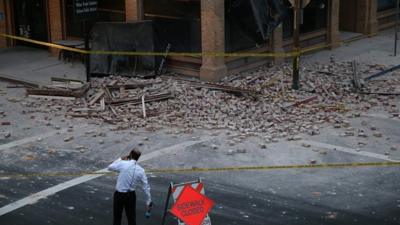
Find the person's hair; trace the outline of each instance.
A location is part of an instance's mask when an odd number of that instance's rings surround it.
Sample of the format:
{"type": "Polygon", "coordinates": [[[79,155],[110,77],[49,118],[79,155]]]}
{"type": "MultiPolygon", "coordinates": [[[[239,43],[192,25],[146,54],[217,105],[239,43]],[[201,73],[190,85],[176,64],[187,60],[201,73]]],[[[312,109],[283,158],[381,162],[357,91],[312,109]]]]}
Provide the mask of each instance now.
{"type": "Polygon", "coordinates": [[[137,161],[140,157],[141,156],[141,152],[136,148],[133,148],[130,153],[130,155],[129,155],[131,159],[133,159],[137,161]]]}

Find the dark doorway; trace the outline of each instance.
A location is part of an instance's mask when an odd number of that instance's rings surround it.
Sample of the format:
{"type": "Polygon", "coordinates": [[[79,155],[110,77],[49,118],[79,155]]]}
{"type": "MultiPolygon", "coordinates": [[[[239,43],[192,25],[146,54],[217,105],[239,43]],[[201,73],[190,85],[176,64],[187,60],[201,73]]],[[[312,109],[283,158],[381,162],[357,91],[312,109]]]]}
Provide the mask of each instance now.
{"type": "Polygon", "coordinates": [[[341,0],[340,3],[340,30],[342,31],[353,32],[357,32],[357,23],[356,25],[357,19],[357,9],[358,11],[357,4],[357,0],[341,0]]]}
{"type": "MultiPolygon", "coordinates": [[[[37,40],[44,41],[48,41],[48,36],[46,7],[47,8],[45,0],[15,0],[14,3],[15,27],[15,31],[16,35],[37,40]]],[[[26,45],[26,42],[17,42],[17,44],[22,44],[26,45]]]]}

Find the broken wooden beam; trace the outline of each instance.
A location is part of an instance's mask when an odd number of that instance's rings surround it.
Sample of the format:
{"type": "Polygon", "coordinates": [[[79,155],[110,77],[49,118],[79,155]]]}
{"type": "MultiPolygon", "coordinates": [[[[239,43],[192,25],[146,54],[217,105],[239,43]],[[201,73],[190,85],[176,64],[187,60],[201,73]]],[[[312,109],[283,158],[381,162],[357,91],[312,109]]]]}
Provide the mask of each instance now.
{"type": "Polygon", "coordinates": [[[112,100],[113,98],[113,96],[112,96],[110,91],[109,90],[106,85],[103,85],[102,87],[102,91],[103,90],[107,100],[112,100]]]}
{"type": "Polygon", "coordinates": [[[91,106],[93,105],[104,96],[105,93],[104,90],[100,90],[99,92],[92,97],[92,99],[90,99],[88,105],[91,106]]]}
{"type": "Polygon", "coordinates": [[[394,71],[400,69],[400,65],[395,66],[388,69],[382,71],[372,75],[364,79],[365,81],[369,81],[375,78],[382,76],[386,74],[394,71]]]}
{"type": "Polygon", "coordinates": [[[362,84],[360,79],[359,76],[357,65],[357,63],[355,60],[352,62],[352,66],[353,74],[352,72],[353,78],[353,85],[356,91],[358,91],[362,88],[362,84]]]}
{"type": "Polygon", "coordinates": [[[191,87],[200,88],[204,88],[212,90],[217,90],[238,95],[242,95],[246,94],[253,95],[259,95],[260,93],[260,92],[253,90],[246,89],[230,86],[223,85],[210,83],[199,83],[191,82],[190,85],[191,87]]]}
{"type": "MultiPolygon", "coordinates": [[[[177,81],[189,83],[188,85],[189,85],[196,88],[206,88],[212,90],[217,90],[240,95],[246,94],[253,95],[257,95],[261,94],[259,91],[247,89],[225,85],[218,84],[209,82],[203,82],[195,80],[190,80],[181,78],[173,77],[173,79],[177,80],[177,81]]],[[[163,77],[163,79],[168,79],[164,77],[163,77]]]]}
{"type": "Polygon", "coordinates": [[[80,80],[75,79],[65,78],[51,77],[51,81],[62,82],[66,83],[71,82],[75,82],[83,84],[86,83],[80,80]]]}
{"type": "Polygon", "coordinates": [[[109,84],[105,86],[110,90],[117,90],[123,88],[127,90],[132,89],[137,89],[142,88],[156,84],[160,84],[162,82],[151,82],[147,83],[130,83],[121,85],[113,84],[115,85],[111,85],[109,84]]]}
{"type": "MultiPolygon", "coordinates": [[[[137,97],[133,98],[129,98],[117,99],[109,100],[106,102],[107,104],[116,105],[127,104],[127,103],[135,105],[142,104],[142,97],[137,97]]],[[[172,98],[173,98],[173,94],[171,92],[167,92],[167,93],[158,94],[154,95],[146,95],[146,98],[144,99],[145,103],[159,101],[166,100],[172,98]]]]}
{"type": "Polygon", "coordinates": [[[302,104],[306,104],[318,99],[318,96],[313,96],[302,100],[296,101],[296,102],[283,107],[281,108],[284,110],[286,110],[292,107],[296,107],[302,105],[302,104]]]}
{"type": "Polygon", "coordinates": [[[89,84],[84,84],[81,88],[77,90],[59,89],[39,88],[26,89],[27,95],[53,96],[72,97],[74,97],[79,98],[84,96],[84,95],[88,90],[90,86],[89,84]]]}
{"type": "Polygon", "coordinates": [[[55,99],[58,100],[68,100],[73,101],[77,98],[74,97],[60,96],[41,95],[35,95],[31,94],[27,96],[29,97],[36,98],[39,98],[51,100],[55,99]]]}

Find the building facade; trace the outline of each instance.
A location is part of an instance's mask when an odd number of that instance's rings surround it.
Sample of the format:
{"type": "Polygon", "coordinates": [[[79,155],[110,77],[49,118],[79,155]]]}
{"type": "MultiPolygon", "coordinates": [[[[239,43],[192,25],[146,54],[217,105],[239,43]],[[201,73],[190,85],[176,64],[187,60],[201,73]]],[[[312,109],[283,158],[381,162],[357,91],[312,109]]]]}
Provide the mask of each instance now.
{"type": "MultiPolygon", "coordinates": [[[[256,30],[249,26],[246,20],[237,20],[245,10],[238,0],[100,0],[98,7],[99,14],[92,23],[97,21],[108,22],[131,22],[148,19],[162,19],[169,34],[176,41],[176,51],[197,52],[252,52],[291,51],[293,43],[292,33],[293,21],[293,14],[291,10],[283,22],[273,33],[268,40],[259,40],[255,35],[256,30]]],[[[304,10],[303,24],[301,28],[301,43],[302,47],[325,43],[330,48],[339,47],[341,39],[341,32],[348,32],[369,35],[373,35],[382,30],[394,26],[395,16],[396,0],[311,0],[304,10]]],[[[83,23],[74,20],[72,0],[0,0],[0,32],[50,42],[67,39],[78,39],[83,37],[83,23]]],[[[278,63],[284,59],[278,58],[266,59],[246,57],[235,57],[227,58],[211,57],[169,57],[168,65],[170,70],[207,80],[218,80],[230,72],[236,72],[264,64],[272,60],[278,63]]],[[[0,38],[0,48],[24,44],[13,40],[0,38]]],[[[289,6],[290,0],[282,0],[289,6]]]]}

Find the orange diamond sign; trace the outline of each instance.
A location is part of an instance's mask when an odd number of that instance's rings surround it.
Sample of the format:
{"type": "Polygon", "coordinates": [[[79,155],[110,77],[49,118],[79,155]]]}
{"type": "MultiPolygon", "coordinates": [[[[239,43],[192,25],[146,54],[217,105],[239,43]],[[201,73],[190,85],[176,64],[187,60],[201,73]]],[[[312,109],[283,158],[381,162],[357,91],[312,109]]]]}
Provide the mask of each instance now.
{"type": "Polygon", "coordinates": [[[181,220],[188,225],[201,225],[204,219],[213,206],[214,202],[210,199],[205,196],[194,189],[190,185],[186,185],[173,206],[170,212],[181,220]]]}

